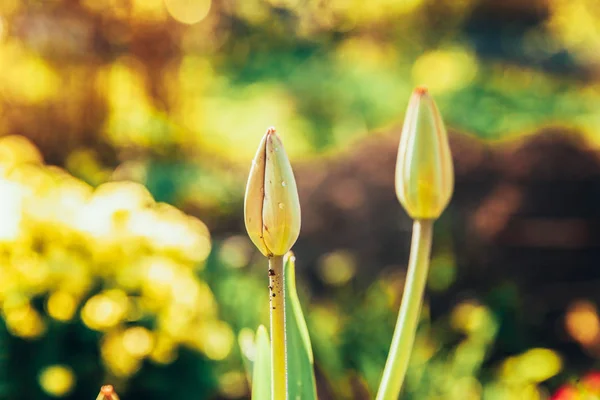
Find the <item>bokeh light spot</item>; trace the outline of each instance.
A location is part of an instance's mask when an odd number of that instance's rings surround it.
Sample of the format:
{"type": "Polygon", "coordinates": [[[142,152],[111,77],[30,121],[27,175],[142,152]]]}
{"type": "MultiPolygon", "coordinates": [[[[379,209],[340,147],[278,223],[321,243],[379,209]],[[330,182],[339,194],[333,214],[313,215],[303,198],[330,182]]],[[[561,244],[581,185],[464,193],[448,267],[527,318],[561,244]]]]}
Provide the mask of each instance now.
{"type": "Polygon", "coordinates": [[[560,356],[553,350],[541,348],[534,348],[520,355],[507,358],[502,366],[501,374],[504,380],[511,382],[522,382],[537,383],[542,382],[558,374],[562,369],[562,361],[560,356]]]}
{"type": "Polygon", "coordinates": [[[240,349],[246,359],[254,361],[255,357],[255,334],[253,330],[248,328],[243,328],[238,335],[238,342],[240,349]]]}
{"type": "Polygon", "coordinates": [[[211,6],[211,0],[165,0],[165,5],[168,11],[173,18],[178,21],[185,24],[194,24],[204,19],[209,13],[211,6]]]}
{"type": "Polygon", "coordinates": [[[101,347],[102,358],[107,367],[111,370],[114,375],[118,376],[127,377],[132,375],[140,369],[141,365],[141,359],[132,355],[125,349],[122,332],[118,331],[114,331],[104,337],[101,347]]]}
{"type": "Polygon", "coordinates": [[[219,257],[223,262],[224,264],[234,268],[239,268],[244,267],[248,263],[253,250],[251,243],[246,236],[235,236],[228,238],[224,241],[219,250],[219,257]]]}
{"type": "Polygon", "coordinates": [[[459,48],[455,49],[448,49],[436,50],[428,52],[419,57],[413,65],[412,74],[414,83],[427,85],[431,91],[440,93],[458,90],[470,84],[477,74],[478,66],[476,57],[470,52],[465,49],[459,48]]]}
{"type": "Polygon", "coordinates": [[[442,291],[446,290],[454,283],[457,274],[456,263],[453,254],[448,252],[446,252],[435,256],[431,261],[430,272],[428,279],[428,287],[434,291],[442,291]]]}
{"type": "Polygon", "coordinates": [[[600,321],[596,306],[592,303],[588,301],[577,301],[569,306],[566,314],[565,323],[566,329],[573,339],[585,346],[588,346],[598,342],[600,335],[600,321]]]}
{"type": "Polygon", "coordinates": [[[128,302],[125,293],[116,290],[99,294],[89,299],[84,306],[82,310],[82,319],[85,324],[92,329],[99,330],[104,330],[114,326],[121,322],[126,315],[128,302]]]}
{"type": "Polygon", "coordinates": [[[70,367],[63,365],[55,365],[44,368],[39,375],[39,384],[46,393],[54,397],[62,397],[70,393],[74,386],[76,380],[74,372],[70,367]]]}
{"type": "Polygon", "coordinates": [[[481,328],[485,318],[485,315],[488,311],[486,307],[471,301],[467,301],[458,305],[453,311],[451,315],[451,320],[452,326],[456,329],[467,333],[475,331],[481,328]]]}
{"type": "Polygon", "coordinates": [[[21,136],[14,135],[10,135],[0,138],[0,164],[9,167],[24,163],[38,164],[42,162],[42,156],[37,148],[27,139],[21,136]]]}
{"type": "Polygon", "coordinates": [[[230,371],[223,374],[219,379],[219,390],[225,397],[233,399],[237,399],[243,397],[248,391],[248,387],[246,377],[242,372],[238,371],[230,371]]]}
{"type": "Polygon", "coordinates": [[[77,304],[76,299],[69,293],[62,291],[57,291],[50,295],[47,301],[47,310],[49,315],[53,318],[60,321],[66,321],[70,320],[73,316],[76,310],[77,304]]]}
{"type": "Polygon", "coordinates": [[[151,352],[153,345],[153,338],[150,332],[146,328],[140,327],[133,327],[125,331],[123,335],[123,345],[126,351],[128,351],[132,356],[140,358],[144,357],[151,352]]]}
{"type": "Polygon", "coordinates": [[[17,307],[8,307],[5,303],[5,320],[9,332],[16,336],[27,339],[34,339],[43,335],[46,331],[46,327],[39,313],[28,304],[16,306],[17,307]]]}
{"type": "Polygon", "coordinates": [[[235,337],[230,327],[225,323],[218,321],[213,321],[206,324],[201,330],[200,337],[202,349],[207,357],[214,360],[223,360],[229,355],[235,341],[235,337]]]}
{"type": "Polygon", "coordinates": [[[355,257],[348,251],[341,250],[325,254],[319,261],[319,275],[324,282],[333,286],[340,286],[348,282],[355,275],[357,267],[355,257]]]}
{"type": "Polygon", "coordinates": [[[133,14],[134,18],[149,21],[162,21],[166,16],[163,3],[163,0],[133,0],[133,14]]]}
{"type": "Polygon", "coordinates": [[[154,346],[150,354],[150,359],[156,363],[165,365],[175,361],[177,357],[176,344],[169,336],[162,334],[157,336],[155,341],[154,346]]]}

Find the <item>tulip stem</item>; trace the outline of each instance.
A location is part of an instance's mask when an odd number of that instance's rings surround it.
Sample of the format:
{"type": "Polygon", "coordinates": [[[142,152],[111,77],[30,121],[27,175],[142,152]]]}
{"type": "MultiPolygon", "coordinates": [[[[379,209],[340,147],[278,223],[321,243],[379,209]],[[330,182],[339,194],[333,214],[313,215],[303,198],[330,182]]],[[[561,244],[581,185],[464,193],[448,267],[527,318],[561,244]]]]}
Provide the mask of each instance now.
{"type": "Polygon", "coordinates": [[[398,400],[409,362],[419,319],[424,291],[426,284],[429,266],[432,240],[433,220],[415,220],[414,224],[409,262],[404,291],[390,350],[376,400],[398,400]]]}
{"type": "Polygon", "coordinates": [[[286,355],[285,324],[285,300],[284,293],[283,256],[271,256],[269,260],[270,318],[271,342],[272,394],[272,400],[286,400],[287,395],[286,380],[287,382],[286,355]]]}

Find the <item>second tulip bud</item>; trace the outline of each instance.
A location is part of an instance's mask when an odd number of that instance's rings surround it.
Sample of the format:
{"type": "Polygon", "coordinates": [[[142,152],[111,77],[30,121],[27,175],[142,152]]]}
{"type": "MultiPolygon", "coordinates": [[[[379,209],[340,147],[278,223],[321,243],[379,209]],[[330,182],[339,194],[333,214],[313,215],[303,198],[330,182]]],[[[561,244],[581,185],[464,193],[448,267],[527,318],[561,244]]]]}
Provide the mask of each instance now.
{"type": "Polygon", "coordinates": [[[413,93],[407,111],[400,142],[396,170],[396,190],[397,196],[411,218],[416,219],[437,219],[446,207],[453,193],[454,180],[453,165],[445,126],[435,103],[425,88],[419,87],[413,93]]]}

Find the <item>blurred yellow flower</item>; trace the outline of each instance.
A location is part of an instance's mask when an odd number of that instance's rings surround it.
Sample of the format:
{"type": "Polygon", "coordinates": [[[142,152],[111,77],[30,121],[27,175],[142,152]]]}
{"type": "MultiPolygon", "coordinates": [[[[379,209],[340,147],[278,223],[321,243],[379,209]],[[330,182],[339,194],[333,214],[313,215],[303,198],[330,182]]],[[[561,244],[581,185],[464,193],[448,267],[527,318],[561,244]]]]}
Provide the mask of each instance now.
{"type": "Polygon", "coordinates": [[[115,291],[105,292],[94,296],[87,301],[82,310],[82,319],[85,324],[92,329],[99,330],[104,330],[115,326],[124,319],[127,311],[128,301],[126,294],[122,291],[114,290],[115,291]]]}
{"type": "Polygon", "coordinates": [[[113,331],[104,337],[101,346],[101,355],[104,363],[115,376],[123,377],[127,377],[131,376],[137,372],[141,366],[141,358],[133,355],[125,349],[123,331],[113,331]]]}
{"type": "Polygon", "coordinates": [[[123,334],[123,346],[128,353],[135,357],[141,358],[147,356],[151,351],[153,347],[153,342],[154,340],[152,335],[146,328],[140,327],[134,327],[126,330],[123,334]]]}
{"type": "Polygon", "coordinates": [[[229,355],[235,342],[235,336],[229,325],[220,321],[213,321],[203,325],[200,330],[198,337],[200,341],[199,345],[208,358],[215,360],[223,360],[229,355]]]}
{"type": "Polygon", "coordinates": [[[15,135],[0,137],[0,164],[4,167],[13,167],[19,164],[27,163],[38,164],[42,162],[42,156],[36,147],[24,137],[15,135]]]}
{"type": "Polygon", "coordinates": [[[46,329],[45,324],[38,312],[29,304],[21,305],[6,308],[6,304],[5,303],[4,318],[9,332],[16,336],[27,339],[34,339],[44,334],[46,329]]]}
{"type": "Polygon", "coordinates": [[[47,311],[50,316],[57,320],[62,321],[66,321],[70,320],[73,316],[76,310],[77,305],[77,301],[75,297],[69,293],[62,291],[56,291],[49,296],[47,302],[47,311]]]}
{"type": "Polygon", "coordinates": [[[558,374],[562,369],[562,360],[555,350],[541,348],[533,348],[517,356],[507,358],[502,366],[501,373],[503,379],[509,382],[536,383],[542,382],[558,374]]]}
{"type": "Polygon", "coordinates": [[[62,397],[70,393],[75,385],[76,378],[74,372],[70,367],[63,365],[55,365],[44,368],[39,375],[39,384],[46,393],[54,397],[62,397]]]}
{"type": "Polygon", "coordinates": [[[176,359],[177,355],[177,344],[169,335],[165,334],[159,334],[155,341],[154,347],[151,352],[149,358],[153,361],[160,364],[168,364],[172,362],[176,359]]]}
{"type": "Polygon", "coordinates": [[[0,242],[9,242],[14,240],[18,237],[20,230],[22,207],[22,198],[23,200],[22,188],[19,184],[0,178],[0,220],[3,222],[0,225],[0,242]]]}
{"type": "MultiPolygon", "coordinates": [[[[44,165],[35,147],[25,139],[17,136],[0,138],[0,253],[0,309],[9,334],[26,339],[38,338],[46,333],[46,316],[33,306],[35,300],[43,300],[45,314],[54,320],[66,322],[79,318],[88,328],[101,332],[101,356],[108,373],[120,377],[129,377],[137,372],[147,357],[158,363],[170,363],[176,359],[179,347],[186,346],[203,352],[210,358],[218,360],[226,357],[232,350],[233,333],[229,325],[216,319],[217,305],[211,288],[196,275],[210,253],[212,244],[209,230],[203,222],[167,204],[157,203],[142,184],[127,181],[105,183],[95,189],[59,168],[44,165]],[[157,327],[151,330],[134,324],[145,316],[156,317],[157,327]]],[[[69,383],[69,370],[57,367],[40,374],[40,383],[46,392],[55,396],[65,395],[74,383],[69,383]]]]}

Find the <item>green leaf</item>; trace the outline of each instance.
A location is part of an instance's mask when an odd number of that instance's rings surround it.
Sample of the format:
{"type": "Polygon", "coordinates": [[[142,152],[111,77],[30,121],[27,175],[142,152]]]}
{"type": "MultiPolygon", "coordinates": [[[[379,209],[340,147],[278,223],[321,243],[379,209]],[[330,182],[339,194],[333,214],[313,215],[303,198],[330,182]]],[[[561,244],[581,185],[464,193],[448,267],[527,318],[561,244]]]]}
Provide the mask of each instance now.
{"type": "Polygon", "coordinates": [[[290,252],[285,260],[284,273],[285,295],[286,304],[285,311],[286,325],[285,323],[286,334],[287,356],[287,388],[289,400],[317,400],[316,388],[313,364],[313,356],[309,334],[304,318],[296,289],[295,274],[295,258],[290,252]]]}
{"type": "Polygon", "coordinates": [[[252,400],[271,400],[271,353],[269,336],[266,328],[261,324],[257,330],[255,342],[254,365],[252,377],[252,400]]]}

